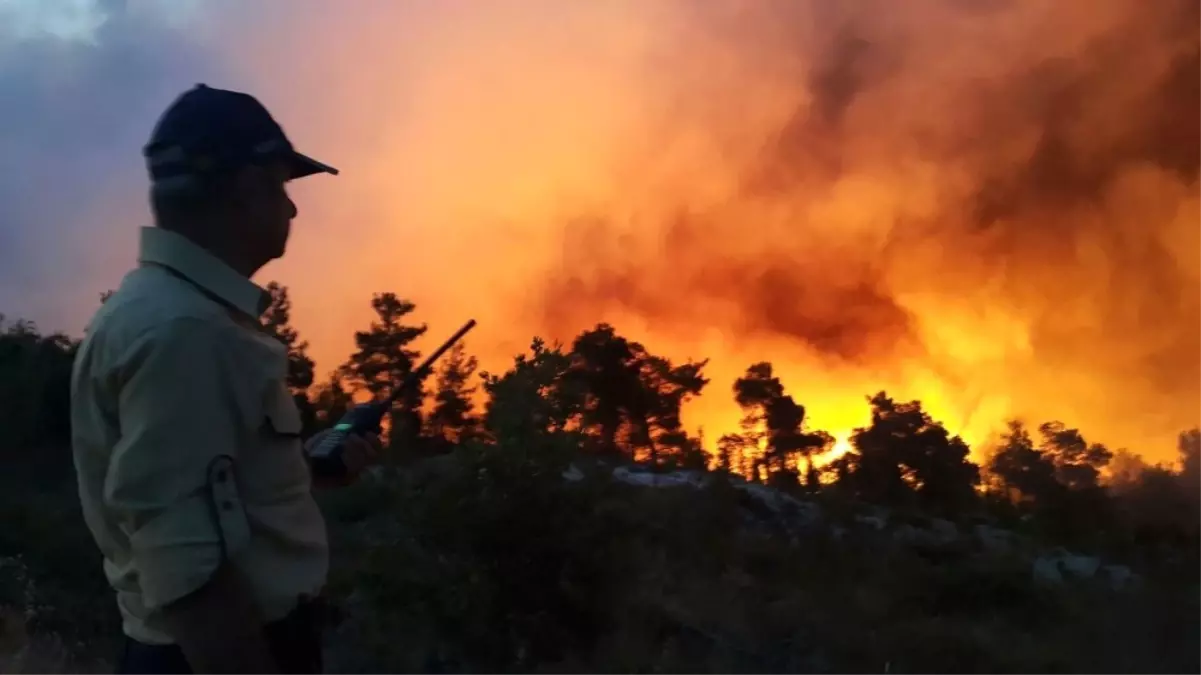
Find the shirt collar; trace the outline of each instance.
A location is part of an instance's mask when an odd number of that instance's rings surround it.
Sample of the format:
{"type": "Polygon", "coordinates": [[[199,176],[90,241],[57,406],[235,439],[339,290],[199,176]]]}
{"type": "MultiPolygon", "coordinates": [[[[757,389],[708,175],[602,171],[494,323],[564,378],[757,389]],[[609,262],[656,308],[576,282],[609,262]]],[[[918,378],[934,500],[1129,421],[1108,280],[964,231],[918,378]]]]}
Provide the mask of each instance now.
{"type": "Polygon", "coordinates": [[[143,227],[140,234],[139,262],[157,264],[170,268],[200,287],[245,314],[256,319],[268,308],[271,299],[269,293],[243,276],[211,253],[182,235],[156,227],[143,227]]]}

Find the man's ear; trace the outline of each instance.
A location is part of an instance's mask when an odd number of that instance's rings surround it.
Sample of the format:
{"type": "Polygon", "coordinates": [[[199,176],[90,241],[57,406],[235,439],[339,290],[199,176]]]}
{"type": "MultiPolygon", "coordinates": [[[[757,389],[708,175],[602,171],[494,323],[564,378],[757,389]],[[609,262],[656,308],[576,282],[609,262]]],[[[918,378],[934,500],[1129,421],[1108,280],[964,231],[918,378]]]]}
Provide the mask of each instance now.
{"type": "Polygon", "coordinates": [[[234,211],[243,211],[247,209],[253,209],[262,201],[262,197],[265,192],[265,181],[267,177],[263,167],[251,164],[239,168],[229,176],[226,190],[224,191],[227,205],[234,211]]]}
{"type": "Polygon", "coordinates": [[[263,175],[263,168],[253,164],[248,164],[237,169],[230,178],[230,192],[239,198],[243,198],[252,195],[261,190],[263,175]]]}

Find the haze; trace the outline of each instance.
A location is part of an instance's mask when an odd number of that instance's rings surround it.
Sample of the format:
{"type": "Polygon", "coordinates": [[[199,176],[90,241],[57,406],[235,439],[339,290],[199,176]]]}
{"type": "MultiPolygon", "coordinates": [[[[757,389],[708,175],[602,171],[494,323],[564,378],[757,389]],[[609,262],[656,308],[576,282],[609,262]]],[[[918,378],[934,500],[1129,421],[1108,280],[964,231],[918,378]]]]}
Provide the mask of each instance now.
{"type": "Polygon", "coordinates": [[[953,431],[982,446],[1009,416],[1062,420],[1096,441],[1141,452],[1153,461],[1173,459],[1176,435],[1201,417],[1201,241],[1199,233],[1201,14],[1192,0],[1021,1],[615,0],[593,3],[542,0],[289,2],[55,2],[0,0],[0,144],[0,311],[78,335],[103,290],[115,286],[134,258],[136,229],[148,221],[140,150],[157,115],[174,96],[197,82],[254,93],[273,111],[300,149],[342,169],[342,176],[302,181],[292,192],[301,207],[288,257],[260,273],[291,287],[295,321],[324,372],[347,356],[354,331],[370,322],[370,293],[389,290],[414,300],[435,341],[472,316],[481,321],[468,346],[488,368],[501,368],[537,334],[564,341],[599,320],[673,358],[711,357],[709,390],[686,411],[690,427],[704,426],[709,443],[738,424],[729,385],[750,363],[770,359],[815,426],[842,436],[869,417],[864,396],[882,389],[901,399],[918,398],[953,431]]]}

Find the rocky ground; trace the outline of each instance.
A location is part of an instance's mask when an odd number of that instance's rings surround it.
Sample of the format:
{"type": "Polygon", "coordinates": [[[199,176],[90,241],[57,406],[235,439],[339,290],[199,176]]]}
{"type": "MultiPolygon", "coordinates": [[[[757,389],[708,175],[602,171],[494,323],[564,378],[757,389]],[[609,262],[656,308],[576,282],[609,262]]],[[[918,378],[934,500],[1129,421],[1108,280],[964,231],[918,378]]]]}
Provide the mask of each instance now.
{"type": "MultiPolygon", "coordinates": [[[[446,457],[395,473],[383,472],[354,489],[323,497],[335,553],[330,589],[342,617],[327,633],[329,672],[595,672],[638,671],[671,672],[1198,672],[1197,576],[1171,577],[1086,552],[1072,552],[981,516],[957,522],[799,494],[697,471],[651,473],[633,466],[502,464],[481,457],[446,457]]],[[[0,672],[110,672],[118,627],[91,543],[63,510],[25,504],[30,513],[9,511],[9,538],[30,550],[0,563],[0,672]]]]}

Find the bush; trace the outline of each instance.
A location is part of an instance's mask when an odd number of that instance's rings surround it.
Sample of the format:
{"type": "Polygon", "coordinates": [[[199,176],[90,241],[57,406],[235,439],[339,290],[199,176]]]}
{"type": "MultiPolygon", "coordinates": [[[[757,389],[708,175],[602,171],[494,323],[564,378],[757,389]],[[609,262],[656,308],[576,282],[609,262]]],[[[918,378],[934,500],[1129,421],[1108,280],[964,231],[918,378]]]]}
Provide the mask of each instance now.
{"type": "Polygon", "coordinates": [[[640,488],[611,482],[599,466],[574,483],[561,477],[567,455],[548,452],[559,441],[548,437],[529,440],[522,448],[474,446],[437,460],[418,475],[393,482],[385,509],[360,524],[358,552],[346,552],[338,572],[343,592],[364,598],[356,622],[367,658],[360,668],[398,672],[778,672],[853,671],[930,672],[1196,670],[1195,598],[1152,592],[1122,595],[1096,582],[1044,587],[1032,581],[1029,563],[1013,556],[974,553],[952,544],[936,551],[842,538],[820,528],[796,540],[744,509],[740,493],[719,480],[707,488],[640,488]],[[762,527],[745,527],[754,518],[762,527]]]}
{"type": "Polygon", "coordinates": [[[70,652],[65,656],[75,669],[83,663],[112,659],[117,653],[121,635],[120,620],[112,592],[103,574],[100,555],[80,515],[73,480],[52,486],[32,486],[9,473],[0,491],[0,559],[7,562],[0,567],[0,606],[20,611],[24,621],[21,632],[62,646],[70,652]]]}

